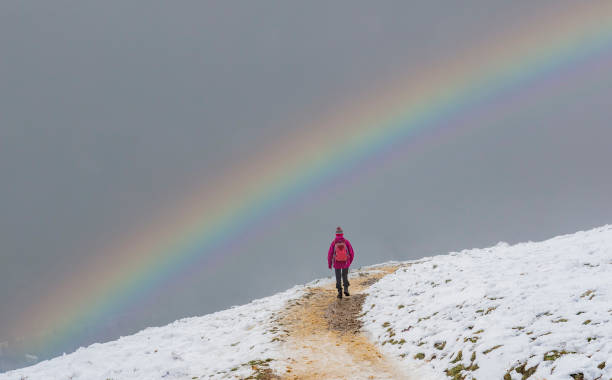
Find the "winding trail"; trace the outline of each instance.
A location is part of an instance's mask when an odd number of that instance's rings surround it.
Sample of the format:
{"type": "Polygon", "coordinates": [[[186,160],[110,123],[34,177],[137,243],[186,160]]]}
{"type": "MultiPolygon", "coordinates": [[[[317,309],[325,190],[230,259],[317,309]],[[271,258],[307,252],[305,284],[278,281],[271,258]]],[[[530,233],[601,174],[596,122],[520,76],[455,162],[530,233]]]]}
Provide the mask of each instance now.
{"type": "Polygon", "coordinates": [[[286,333],[282,338],[287,354],[287,371],[279,377],[286,380],[309,379],[411,379],[394,360],[384,356],[370,340],[360,332],[361,322],[358,318],[366,295],[364,291],[372,284],[384,276],[397,270],[398,266],[387,266],[364,272],[358,272],[350,280],[351,296],[337,299],[335,284],[310,288],[304,296],[290,304],[287,311],[279,320],[279,328],[286,333]]]}

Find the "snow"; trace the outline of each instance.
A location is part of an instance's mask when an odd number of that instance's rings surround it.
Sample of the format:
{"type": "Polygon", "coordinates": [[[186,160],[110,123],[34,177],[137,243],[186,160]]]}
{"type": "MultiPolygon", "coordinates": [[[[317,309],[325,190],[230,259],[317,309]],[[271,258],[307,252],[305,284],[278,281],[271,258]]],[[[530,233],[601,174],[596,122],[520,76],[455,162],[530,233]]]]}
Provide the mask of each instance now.
{"type": "MultiPolygon", "coordinates": [[[[492,248],[468,250],[406,262],[390,262],[364,268],[372,273],[383,267],[396,266],[398,270],[369,287],[361,318],[364,323],[364,333],[385,355],[418,372],[410,372],[413,377],[431,379],[452,378],[455,373],[462,379],[522,379],[526,372],[530,379],[571,380],[571,375],[582,373],[585,380],[612,379],[612,226],[604,226],[593,230],[559,237],[537,243],[530,242],[511,246],[502,242],[492,248]]],[[[300,298],[311,286],[332,286],[332,278],[315,281],[251,303],[201,317],[182,319],[163,327],[148,328],[134,335],[80,349],[73,353],[0,375],[0,380],[106,379],[225,379],[246,378],[254,374],[250,361],[267,361],[265,366],[284,374],[287,368],[287,349],[279,338],[283,333],[276,322],[289,302],[300,298]]],[[[359,274],[353,271],[350,278],[359,274]]]]}
{"type": "Polygon", "coordinates": [[[269,366],[274,369],[275,361],[281,355],[280,344],[273,339],[280,333],[274,329],[276,316],[289,300],[300,298],[306,286],[297,286],[284,292],[237,307],[200,317],[182,319],[163,327],[148,328],[136,334],[103,344],[94,344],[70,354],[39,363],[31,367],[0,374],[0,380],[47,380],[68,379],[99,380],[189,379],[231,379],[248,377],[253,373],[248,361],[272,359],[269,366]]]}
{"type": "Polygon", "coordinates": [[[571,379],[570,375],[582,373],[585,379],[612,379],[612,226],[604,226],[593,230],[559,237],[537,243],[524,243],[513,246],[503,243],[491,248],[468,250],[406,263],[395,273],[384,278],[368,289],[369,295],[364,304],[364,328],[372,339],[377,341],[384,353],[411,362],[424,362],[438,373],[454,369],[467,379],[502,379],[507,374],[513,379],[521,379],[523,375],[517,372],[534,371],[530,379],[571,379]]]}

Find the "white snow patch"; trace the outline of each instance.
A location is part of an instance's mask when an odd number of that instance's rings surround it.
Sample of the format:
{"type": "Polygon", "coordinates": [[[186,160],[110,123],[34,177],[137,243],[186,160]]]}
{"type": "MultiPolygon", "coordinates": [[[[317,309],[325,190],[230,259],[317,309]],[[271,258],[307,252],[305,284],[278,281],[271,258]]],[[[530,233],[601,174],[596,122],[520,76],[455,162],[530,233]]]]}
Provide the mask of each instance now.
{"type": "Polygon", "coordinates": [[[277,313],[284,309],[287,301],[301,297],[307,286],[298,286],[273,296],[257,300],[245,305],[203,316],[178,320],[164,327],[148,328],[136,334],[103,344],[94,344],[86,348],[81,348],[73,353],[39,363],[33,366],[0,374],[1,380],[44,380],[71,379],[75,380],[108,379],[116,380],[185,379],[234,379],[247,377],[253,373],[248,361],[272,359],[269,368],[274,368],[276,359],[283,358],[279,341],[272,341],[280,333],[273,329],[277,313]]]}
{"type": "Polygon", "coordinates": [[[540,243],[524,243],[513,246],[503,243],[491,248],[470,250],[419,260],[374,284],[364,304],[364,328],[381,346],[382,351],[414,363],[424,363],[439,374],[458,365],[471,369],[460,372],[466,379],[502,379],[507,372],[513,380],[523,378],[515,369],[524,363],[526,370],[538,365],[531,379],[570,379],[572,374],[583,373],[585,379],[611,379],[612,373],[612,226],[605,226],[590,231],[557,237],[540,243]],[[460,350],[463,358],[457,358],[460,350]],[[599,368],[605,360],[605,368],[599,368]]]}

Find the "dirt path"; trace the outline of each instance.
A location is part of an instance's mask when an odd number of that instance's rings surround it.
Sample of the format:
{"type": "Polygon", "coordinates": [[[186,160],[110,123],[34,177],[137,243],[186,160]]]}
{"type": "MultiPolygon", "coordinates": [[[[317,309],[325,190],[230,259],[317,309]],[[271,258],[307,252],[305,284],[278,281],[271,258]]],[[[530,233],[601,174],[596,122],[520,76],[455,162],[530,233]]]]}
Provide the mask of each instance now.
{"type": "Polygon", "coordinates": [[[288,355],[288,367],[286,374],[281,374],[281,378],[289,380],[302,379],[409,379],[392,360],[385,358],[373,344],[360,332],[361,326],[358,316],[361,312],[361,306],[366,296],[363,292],[372,284],[384,276],[395,271],[397,267],[377,268],[377,272],[361,273],[350,280],[351,295],[340,300],[336,298],[335,284],[322,287],[313,287],[301,298],[291,304],[286,314],[279,321],[280,329],[287,333],[283,338],[288,355]]]}

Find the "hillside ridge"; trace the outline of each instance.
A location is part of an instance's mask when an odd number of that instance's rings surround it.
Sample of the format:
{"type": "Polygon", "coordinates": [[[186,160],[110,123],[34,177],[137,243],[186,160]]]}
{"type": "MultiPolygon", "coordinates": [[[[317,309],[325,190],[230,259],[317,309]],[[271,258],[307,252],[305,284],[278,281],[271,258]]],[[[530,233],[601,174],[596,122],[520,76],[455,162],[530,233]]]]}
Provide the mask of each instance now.
{"type": "Polygon", "coordinates": [[[330,278],[320,279],[247,304],[199,317],[181,319],[166,326],[150,328],[115,341],[82,348],[73,353],[0,375],[0,380],[93,379],[255,379],[362,378],[451,379],[455,380],[486,379],[608,380],[612,378],[612,273],[612,226],[608,225],[589,230],[559,236],[540,242],[528,242],[511,245],[501,243],[489,248],[468,250],[403,262],[389,262],[351,270],[352,296],[338,301],[334,296],[334,281],[330,278]]]}

